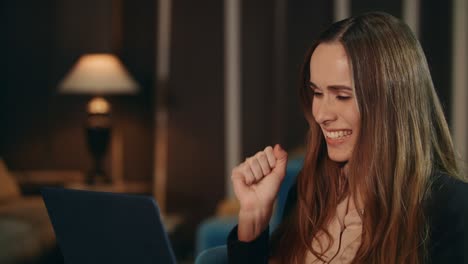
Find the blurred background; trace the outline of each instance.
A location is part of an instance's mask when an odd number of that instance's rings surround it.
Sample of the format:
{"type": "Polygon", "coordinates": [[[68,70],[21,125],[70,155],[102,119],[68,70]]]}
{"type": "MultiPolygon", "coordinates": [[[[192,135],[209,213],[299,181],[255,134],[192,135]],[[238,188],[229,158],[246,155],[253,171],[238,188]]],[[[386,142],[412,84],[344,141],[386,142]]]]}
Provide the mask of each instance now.
{"type": "Polygon", "coordinates": [[[467,64],[468,6],[463,0],[438,1],[434,0],[268,0],[243,1],[239,0],[156,0],[65,0],[23,1],[5,0],[0,3],[1,53],[0,104],[0,263],[60,263],[54,236],[39,194],[40,187],[48,186],[149,195],[154,195],[161,207],[178,261],[191,263],[199,251],[197,231],[203,221],[221,215],[235,215],[236,208],[229,182],[230,172],[234,165],[267,146],[278,143],[295,155],[300,155],[304,143],[307,126],[299,107],[297,96],[299,69],[307,49],[322,30],[335,20],[367,11],[385,11],[406,21],[417,34],[426,53],[435,86],[442,102],[461,156],[466,158],[467,108],[467,64]],[[71,93],[64,85],[82,62],[82,56],[95,53],[112,54],[120,73],[127,82],[106,86],[106,80],[91,84],[74,79],[71,93]],[[97,96],[105,101],[90,110],[89,101],[97,96]]]}

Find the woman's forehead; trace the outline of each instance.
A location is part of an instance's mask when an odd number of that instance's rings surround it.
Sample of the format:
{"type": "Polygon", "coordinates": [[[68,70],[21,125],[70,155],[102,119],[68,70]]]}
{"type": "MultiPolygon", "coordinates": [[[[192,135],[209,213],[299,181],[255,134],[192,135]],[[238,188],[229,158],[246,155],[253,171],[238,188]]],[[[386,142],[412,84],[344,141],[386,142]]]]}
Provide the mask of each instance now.
{"type": "Polygon", "coordinates": [[[310,81],[312,82],[321,88],[322,86],[339,85],[343,85],[352,87],[352,75],[347,54],[342,44],[338,42],[332,42],[330,43],[322,43],[318,45],[312,54],[309,67],[310,73],[310,81]]]}

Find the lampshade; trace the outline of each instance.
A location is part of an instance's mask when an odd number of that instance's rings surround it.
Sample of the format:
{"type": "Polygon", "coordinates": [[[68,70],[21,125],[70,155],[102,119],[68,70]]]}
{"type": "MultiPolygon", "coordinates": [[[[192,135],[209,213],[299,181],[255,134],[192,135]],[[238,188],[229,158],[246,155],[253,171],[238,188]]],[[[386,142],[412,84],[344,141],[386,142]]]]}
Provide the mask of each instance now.
{"type": "Polygon", "coordinates": [[[59,84],[59,90],[61,93],[84,94],[130,94],[138,92],[139,87],[135,80],[130,75],[118,58],[114,55],[110,54],[87,54],[82,56],[65,77],[59,84]]]}

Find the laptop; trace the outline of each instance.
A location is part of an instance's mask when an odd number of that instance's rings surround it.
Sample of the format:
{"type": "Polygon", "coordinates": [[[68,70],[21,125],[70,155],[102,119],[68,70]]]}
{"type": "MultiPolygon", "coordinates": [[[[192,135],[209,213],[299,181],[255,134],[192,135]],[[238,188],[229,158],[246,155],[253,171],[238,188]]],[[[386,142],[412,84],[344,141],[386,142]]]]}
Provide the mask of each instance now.
{"type": "Polygon", "coordinates": [[[169,264],[176,263],[174,255],[168,237],[161,220],[158,205],[152,197],[133,195],[54,188],[43,188],[41,192],[60,248],[66,264],[101,263],[125,264],[132,263],[150,264],[160,263],[169,264]]]}

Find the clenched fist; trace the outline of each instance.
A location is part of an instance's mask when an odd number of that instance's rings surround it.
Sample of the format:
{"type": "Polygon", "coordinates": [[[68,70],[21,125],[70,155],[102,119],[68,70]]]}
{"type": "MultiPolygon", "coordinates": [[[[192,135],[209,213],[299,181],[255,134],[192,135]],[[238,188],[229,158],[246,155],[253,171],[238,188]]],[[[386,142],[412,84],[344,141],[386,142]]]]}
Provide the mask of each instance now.
{"type": "Polygon", "coordinates": [[[278,144],[273,148],[270,146],[259,152],[242,163],[233,169],[231,177],[235,194],[240,203],[238,234],[238,239],[242,241],[250,241],[256,238],[267,226],[271,217],[275,198],[276,198],[280,185],[286,174],[287,154],[278,144]]]}

